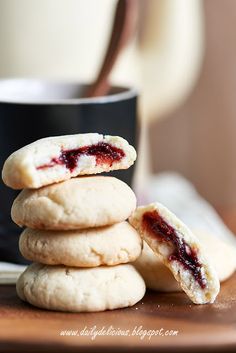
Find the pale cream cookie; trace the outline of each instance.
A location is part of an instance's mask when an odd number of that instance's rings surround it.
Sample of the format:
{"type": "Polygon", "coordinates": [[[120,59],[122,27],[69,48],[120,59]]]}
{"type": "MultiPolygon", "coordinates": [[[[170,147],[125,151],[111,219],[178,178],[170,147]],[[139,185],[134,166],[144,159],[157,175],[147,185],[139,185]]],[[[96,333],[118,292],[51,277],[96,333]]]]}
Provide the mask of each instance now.
{"type": "Polygon", "coordinates": [[[127,307],[132,306],[142,299],[145,293],[145,284],[142,278],[132,265],[127,264],[108,267],[86,268],[80,268],[60,266],[50,266],[37,263],[33,263],[22,273],[17,282],[16,288],[18,296],[23,300],[37,307],[52,310],[74,312],[94,312],[127,307]]]}
{"type": "Polygon", "coordinates": [[[130,167],[136,159],[136,151],[126,140],[118,136],[103,135],[95,133],[83,134],[60,136],[44,138],[36,141],[18,150],[9,156],[3,167],[2,176],[4,183],[8,186],[14,189],[33,188],[39,188],[43,186],[66,180],[81,175],[97,174],[98,173],[121,169],[126,169],[130,167]]]}
{"type": "Polygon", "coordinates": [[[192,229],[194,235],[198,238],[205,250],[205,252],[215,269],[217,273],[219,280],[222,282],[228,279],[234,272],[236,268],[235,247],[209,232],[203,231],[199,229],[192,229]]]}
{"type": "Polygon", "coordinates": [[[107,265],[111,266],[134,261],[141,254],[142,241],[136,230],[127,222],[121,222],[110,226],[80,230],[66,231],[57,231],[35,230],[28,228],[24,230],[20,237],[19,244],[20,251],[24,258],[32,261],[50,265],[57,265],[62,264],[67,266],[84,267],[94,267],[102,265],[107,265]]]}
{"type": "MultiPolygon", "coordinates": [[[[167,266],[164,265],[158,254],[153,252],[145,241],[143,243],[143,248],[141,254],[133,264],[142,276],[145,281],[147,288],[158,291],[165,292],[170,292],[181,291],[182,289],[167,266]]],[[[236,266],[235,249],[231,246],[212,234],[197,229],[193,231],[194,235],[198,238],[204,248],[206,253],[218,276],[221,283],[226,280],[235,272],[236,266]]]]}
{"type": "Polygon", "coordinates": [[[25,226],[35,229],[64,230],[79,229],[103,226],[109,225],[126,220],[130,215],[136,206],[136,198],[134,193],[129,186],[117,178],[105,176],[90,176],[86,177],[73,178],[63,182],[43,187],[37,190],[29,189],[22,190],[15,200],[12,207],[12,218],[14,222],[20,226],[25,226]]]}
{"type": "Polygon", "coordinates": [[[216,272],[214,268],[208,260],[205,252],[199,241],[185,225],[172,213],[165,207],[157,202],[146,206],[138,207],[129,219],[130,223],[134,226],[153,251],[158,254],[163,262],[171,271],[182,288],[193,302],[197,304],[213,303],[220,289],[220,283],[216,272]]]}

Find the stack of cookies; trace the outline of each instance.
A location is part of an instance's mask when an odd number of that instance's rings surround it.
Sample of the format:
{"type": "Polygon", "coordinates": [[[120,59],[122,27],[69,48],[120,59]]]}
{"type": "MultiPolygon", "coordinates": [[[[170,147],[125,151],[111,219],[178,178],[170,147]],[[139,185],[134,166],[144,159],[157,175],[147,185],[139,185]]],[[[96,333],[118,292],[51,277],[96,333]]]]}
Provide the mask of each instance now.
{"type": "Polygon", "coordinates": [[[99,311],[130,306],[136,304],[145,294],[145,285],[143,279],[129,262],[135,261],[141,253],[142,241],[136,230],[126,220],[136,208],[136,198],[129,186],[115,177],[90,175],[113,170],[130,168],[136,158],[136,151],[123,138],[93,134],[81,134],[69,136],[46,138],[35,142],[13,153],[4,164],[3,179],[6,184],[15,189],[23,189],[13,203],[12,218],[17,225],[26,227],[20,237],[19,245],[22,255],[33,262],[20,277],[17,283],[17,292],[20,298],[38,307],[55,310],[78,312],[85,311],[99,311]]]}

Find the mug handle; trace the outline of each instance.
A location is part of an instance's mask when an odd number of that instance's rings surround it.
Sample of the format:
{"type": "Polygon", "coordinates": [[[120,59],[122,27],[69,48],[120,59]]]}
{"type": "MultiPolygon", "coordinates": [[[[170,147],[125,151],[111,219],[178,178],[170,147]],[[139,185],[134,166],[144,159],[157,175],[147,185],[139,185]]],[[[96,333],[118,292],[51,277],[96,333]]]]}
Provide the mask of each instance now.
{"type": "Polygon", "coordinates": [[[116,8],[114,20],[110,39],[105,56],[98,75],[96,79],[88,89],[86,93],[86,97],[94,97],[106,95],[110,89],[109,76],[116,61],[123,48],[127,45],[128,42],[134,33],[137,26],[138,8],[138,0],[118,0],[116,8]]]}

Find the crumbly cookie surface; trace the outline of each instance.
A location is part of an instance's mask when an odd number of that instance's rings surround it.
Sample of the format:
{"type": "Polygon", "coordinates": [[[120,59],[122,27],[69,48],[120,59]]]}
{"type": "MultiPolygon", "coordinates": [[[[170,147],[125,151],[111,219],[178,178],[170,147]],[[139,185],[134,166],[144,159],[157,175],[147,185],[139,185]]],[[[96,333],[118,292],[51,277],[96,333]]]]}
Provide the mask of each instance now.
{"type": "Polygon", "coordinates": [[[14,222],[20,226],[25,226],[35,229],[64,230],[79,229],[103,226],[109,225],[126,220],[130,215],[136,206],[136,198],[134,193],[129,186],[117,178],[105,176],[90,176],[70,179],[64,182],[46,186],[36,190],[30,189],[26,189],[22,190],[15,200],[12,207],[12,218],[14,222]]]}
{"type": "Polygon", "coordinates": [[[136,159],[136,151],[126,140],[118,136],[103,135],[95,133],[86,134],[68,135],[44,138],[36,141],[18,150],[9,156],[5,162],[2,173],[2,177],[5,184],[14,189],[33,188],[37,188],[72,178],[81,175],[95,174],[120,169],[126,169],[130,167],[136,159]]]}
{"type": "Polygon", "coordinates": [[[133,266],[128,264],[109,267],[101,267],[85,269],[80,269],[72,267],[58,266],[51,266],[33,263],[22,273],[18,280],[16,288],[18,296],[23,300],[37,307],[52,310],[75,312],[92,312],[116,309],[131,306],[141,300],[145,293],[145,284],[142,278],[134,268],[133,266]]]}
{"type": "Polygon", "coordinates": [[[181,291],[182,289],[167,266],[164,265],[162,260],[161,260],[159,255],[153,252],[153,251],[145,241],[143,241],[143,248],[141,254],[138,258],[133,264],[134,266],[142,276],[144,280],[147,287],[152,290],[163,292],[172,292],[181,291]]]}
{"type": "Polygon", "coordinates": [[[149,205],[138,207],[134,212],[129,219],[130,223],[134,226],[153,251],[158,254],[163,262],[171,271],[182,288],[193,302],[197,304],[213,303],[220,289],[219,279],[215,270],[208,259],[199,241],[187,227],[171,212],[165,207],[157,202],[149,205]]]}
{"type": "Polygon", "coordinates": [[[134,261],[141,253],[142,240],[136,230],[127,222],[121,222],[111,226],[71,231],[56,231],[34,230],[27,227],[20,236],[19,244],[20,252],[26,259],[44,264],[53,265],[57,265],[62,264],[67,266],[84,267],[94,267],[103,265],[107,265],[111,266],[134,261]]]}
{"type": "MultiPolygon", "coordinates": [[[[164,265],[158,254],[154,253],[144,240],[141,254],[133,264],[142,276],[144,278],[147,288],[158,291],[165,292],[173,292],[182,290],[182,289],[167,266],[164,265]]],[[[235,249],[231,246],[212,234],[204,232],[198,229],[193,230],[194,235],[198,238],[201,243],[219,278],[220,282],[227,280],[234,272],[236,268],[235,249]]]]}

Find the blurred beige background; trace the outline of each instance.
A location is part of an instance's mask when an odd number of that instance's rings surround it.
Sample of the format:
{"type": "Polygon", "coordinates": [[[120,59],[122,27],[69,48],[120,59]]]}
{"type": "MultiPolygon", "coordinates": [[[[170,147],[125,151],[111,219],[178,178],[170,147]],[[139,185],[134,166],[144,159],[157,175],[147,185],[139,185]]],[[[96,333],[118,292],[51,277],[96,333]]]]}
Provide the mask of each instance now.
{"type": "MultiPolygon", "coordinates": [[[[132,85],[140,90],[140,115],[144,127],[139,167],[140,183],[145,183],[148,166],[148,158],[151,153],[152,171],[175,170],[189,178],[203,195],[216,206],[231,207],[236,206],[234,184],[236,175],[235,166],[235,124],[236,103],[234,96],[236,81],[234,73],[234,64],[236,52],[234,34],[236,4],[235,0],[138,0],[141,14],[138,31],[120,57],[112,74],[112,82],[116,84],[132,85]]],[[[50,79],[61,79],[90,81],[94,79],[102,61],[110,33],[116,0],[9,0],[0,0],[0,77],[40,77],[50,79]]]]}
{"type": "Polygon", "coordinates": [[[157,151],[162,151],[162,153],[156,153],[153,159],[154,171],[168,170],[172,169],[180,172],[194,182],[200,193],[218,207],[235,208],[236,204],[236,140],[235,136],[236,130],[236,42],[235,38],[236,28],[236,0],[204,0],[205,53],[199,77],[192,92],[182,105],[172,113],[165,116],[164,120],[153,123],[150,128],[152,148],[157,151]]]}

